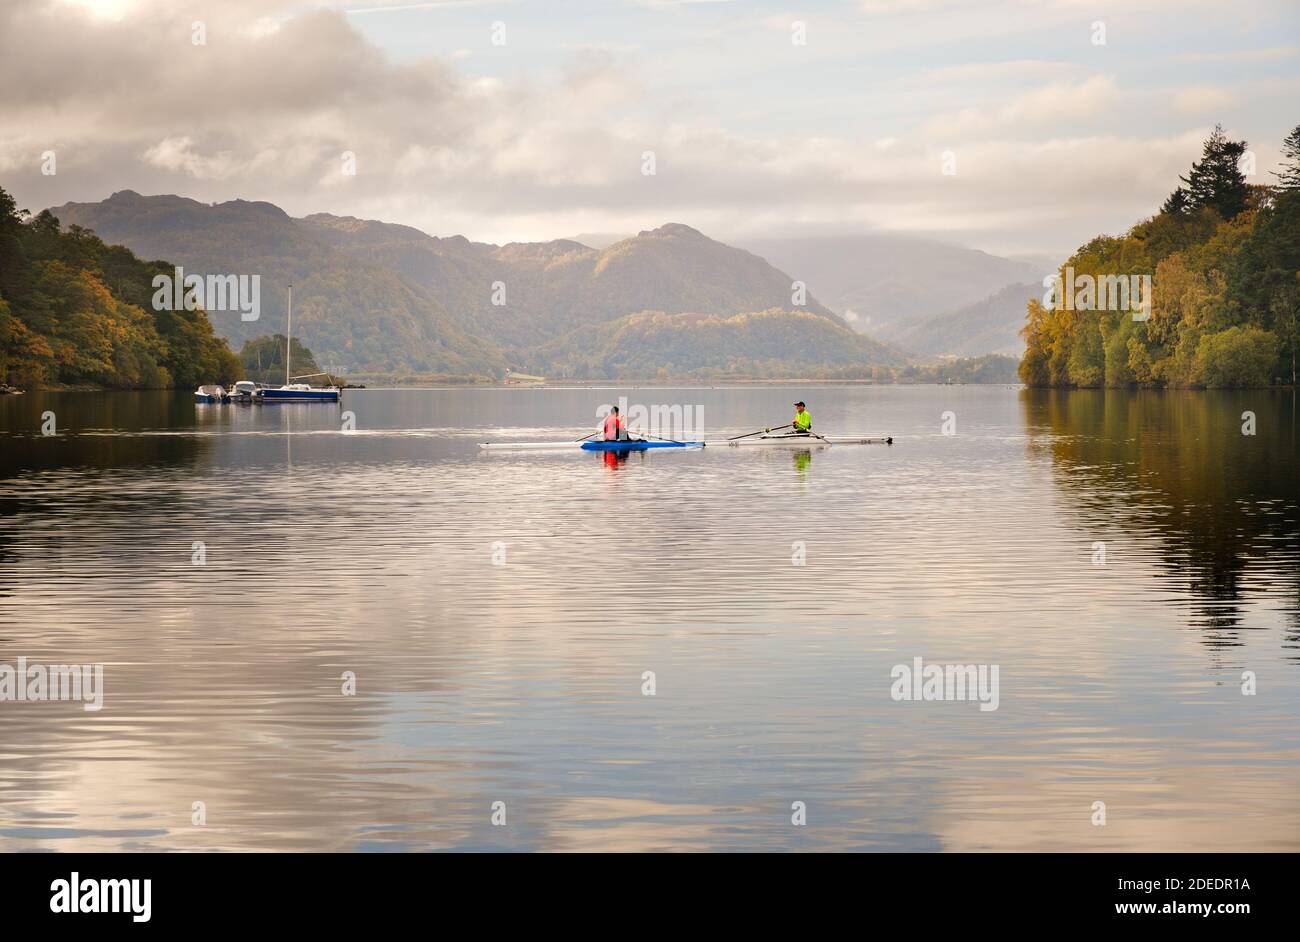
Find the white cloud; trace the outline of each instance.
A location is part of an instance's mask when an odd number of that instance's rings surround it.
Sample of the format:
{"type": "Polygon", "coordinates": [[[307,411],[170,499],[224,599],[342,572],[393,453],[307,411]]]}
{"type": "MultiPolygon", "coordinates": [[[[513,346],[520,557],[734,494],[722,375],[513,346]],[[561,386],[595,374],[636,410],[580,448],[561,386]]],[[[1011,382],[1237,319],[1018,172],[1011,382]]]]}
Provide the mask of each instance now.
{"type": "Polygon", "coordinates": [[[1235,104],[1235,97],[1227,91],[1218,87],[1206,85],[1199,85],[1177,92],[1172,99],[1173,107],[1180,113],[1198,116],[1221,114],[1235,104]]]}
{"type": "MultiPolygon", "coordinates": [[[[70,199],[100,199],[121,188],[210,199],[266,199],[297,215],[321,211],[407,223],[441,236],[456,233],[496,241],[545,238],[581,231],[633,232],[669,221],[687,222],[711,235],[864,228],[971,235],[994,247],[1011,238],[1071,248],[1100,231],[1119,231],[1156,207],[1199,151],[1205,130],[1223,104],[1211,87],[1129,89],[1128,81],[1039,57],[935,66],[931,57],[873,88],[875,56],[866,56],[861,86],[809,83],[807,62],[790,72],[755,67],[753,90],[736,81],[725,87],[728,107],[710,108],[718,89],[674,86],[648,35],[613,44],[575,33],[548,69],[473,70],[486,55],[462,61],[450,40],[444,59],[389,56],[342,13],[236,0],[214,7],[198,0],[124,2],[115,19],[34,0],[5,0],[0,7],[0,183],[33,210],[70,199]],[[191,47],[189,25],[200,9],[209,17],[208,47],[191,47]],[[1190,113],[1197,126],[1150,126],[1153,106],[1167,117],[1190,113]],[[41,178],[39,155],[48,148],[59,151],[59,177],[41,178]],[[950,146],[958,152],[958,176],[941,176],[938,154],[950,146]],[[795,109],[773,89],[786,82],[805,95],[795,109]],[[656,152],[658,175],[641,175],[641,154],[656,152]],[[357,176],[342,174],[340,154],[357,154],[357,176]],[[874,110],[881,101],[903,118],[886,124],[874,110]],[[817,90],[829,90],[835,105],[821,106],[817,90]]],[[[742,61],[745,50],[726,46],[704,53],[711,69],[742,61]]],[[[1285,101],[1289,86],[1280,78],[1269,102],[1285,101]]],[[[1264,86],[1257,80],[1239,100],[1258,100],[1264,86]]],[[[882,30],[863,35],[885,44],[896,40],[882,30]]],[[[828,25],[828,42],[845,33],[828,25]]]]}
{"type": "Polygon", "coordinates": [[[1293,58],[1300,54],[1300,46],[1282,46],[1253,49],[1182,52],[1169,57],[1172,62],[1195,64],[1252,63],[1278,61],[1293,58]]]}
{"type": "Polygon", "coordinates": [[[57,0],[57,5],[64,5],[81,9],[96,19],[119,20],[136,11],[140,4],[137,0],[57,0]]]}
{"type": "Polygon", "coordinates": [[[931,120],[926,127],[930,133],[956,139],[968,136],[995,136],[1009,127],[1025,128],[1040,124],[1072,124],[1096,117],[1119,101],[1119,93],[1114,76],[1097,75],[1077,83],[1055,82],[1018,95],[1007,101],[972,107],[931,120]]]}
{"type": "Polygon", "coordinates": [[[868,14],[906,14],[935,11],[946,7],[951,8],[961,5],[961,0],[860,0],[861,9],[868,14]]]}
{"type": "Polygon", "coordinates": [[[925,78],[935,82],[954,82],[958,83],[1012,80],[1016,81],[1037,80],[1054,76],[1078,72],[1082,67],[1076,63],[1036,59],[1023,59],[980,63],[971,63],[932,69],[925,73],[925,78]]]}

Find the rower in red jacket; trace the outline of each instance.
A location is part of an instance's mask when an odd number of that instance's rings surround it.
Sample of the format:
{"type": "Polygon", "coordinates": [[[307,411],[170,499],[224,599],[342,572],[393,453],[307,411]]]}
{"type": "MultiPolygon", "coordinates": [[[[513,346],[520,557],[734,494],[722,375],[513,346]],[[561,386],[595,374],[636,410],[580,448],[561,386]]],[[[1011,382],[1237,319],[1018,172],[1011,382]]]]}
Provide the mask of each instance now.
{"type": "Polygon", "coordinates": [[[618,406],[613,406],[603,423],[603,437],[605,441],[628,440],[627,431],[620,414],[618,406]]]}

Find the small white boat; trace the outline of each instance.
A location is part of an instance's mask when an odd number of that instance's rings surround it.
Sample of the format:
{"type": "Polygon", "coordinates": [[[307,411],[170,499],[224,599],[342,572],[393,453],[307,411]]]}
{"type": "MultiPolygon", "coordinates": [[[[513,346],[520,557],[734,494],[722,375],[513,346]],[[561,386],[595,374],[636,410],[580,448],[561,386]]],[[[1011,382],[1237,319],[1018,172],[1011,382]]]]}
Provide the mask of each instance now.
{"type": "Polygon", "coordinates": [[[246,380],[244,381],[238,381],[230,391],[230,397],[233,402],[242,403],[251,403],[255,398],[261,385],[255,382],[246,380]]]}
{"type": "Polygon", "coordinates": [[[200,385],[195,392],[195,401],[199,404],[217,404],[230,402],[230,394],[220,385],[200,385]]]}

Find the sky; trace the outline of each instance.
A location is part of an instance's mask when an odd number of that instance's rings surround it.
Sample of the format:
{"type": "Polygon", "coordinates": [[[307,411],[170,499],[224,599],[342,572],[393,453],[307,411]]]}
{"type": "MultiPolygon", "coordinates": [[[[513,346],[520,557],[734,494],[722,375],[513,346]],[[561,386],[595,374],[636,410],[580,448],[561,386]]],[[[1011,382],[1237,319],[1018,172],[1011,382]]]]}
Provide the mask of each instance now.
{"type": "Polygon", "coordinates": [[[677,221],[721,239],[884,232],[932,236],[995,253],[1061,257],[1100,233],[1118,234],[1157,209],[1217,121],[1256,156],[1252,182],[1271,182],[1282,140],[1300,119],[1300,0],[1121,0],[854,0],[798,3],[751,0],[602,0],[288,3],[275,0],[5,0],[0,5],[0,184],[32,211],[70,201],[95,201],[123,189],[216,202],[235,198],[272,201],[293,215],[323,212],[404,223],[434,234],[501,243],[596,233],[628,234],[677,221]]]}

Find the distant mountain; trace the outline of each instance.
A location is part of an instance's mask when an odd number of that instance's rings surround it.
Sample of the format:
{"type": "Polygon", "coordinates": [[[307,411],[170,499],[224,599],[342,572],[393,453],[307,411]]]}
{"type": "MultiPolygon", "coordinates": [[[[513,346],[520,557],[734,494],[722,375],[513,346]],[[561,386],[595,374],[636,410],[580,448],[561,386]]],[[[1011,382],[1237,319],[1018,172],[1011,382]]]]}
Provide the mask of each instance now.
{"type": "MultiPolygon", "coordinates": [[[[145,197],[127,190],[99,203],[69,203],[51,210],[62,222],[92,229],[108,242],[120,242],[145,257],[166,258],[197,274],[261,274],[263,314],[258,322],[241,322],[237,315],[211,314],[215,331],[238,345],[252,337],[285,330],[285,285],[294,284],[294,333],[315,352],[322,367],[381,372],[501,373],[507,365],[538,364],[537,351],[553,341],[645,310],[724,317],[791,307],[792,278],[753,254],[715,241],[685,225],[669,224],[598,249],[570,240],[497,246],[456,237],[436,238],[407,226],[320,214],[296,220],[271,204],[236,201],[210,205],[175,196],[145,197]]],[[[811,295],[803,311],[840,329],[846,322],[811,295]]]]}
{"type": "Polygon", "coordinates": [[[570,237],[571,241],[577,242],[585,246],[597,249],[604,249],[618,242],[631,237],[631,233],[582,233],[570,237]]]}
{"type": "Polygon", "coordinates": [[[1028,253],[1005,256],[1009,260],[1029,265],[1036,271],[1042,272],[1043,274],[1056,273],[1060,267],[1061,258],[1047,254],[1028,253]]]}
{"type": "Polygon", "coordinates": [[[1045,290],[1040,283],[1021,283],[1010,285],[982,300],[954,311],[921,320],[895,335],[895,342],[904,350],[922,356],[948,355],[973,356],[994,353],[1018,358],[1024,353],[1025,343],[1019,332],[1025,323],[1027,302],[1033,298],[1040,298],[1045,290]]]}
{"type": "Polygon", "coordinates": [[[916,323],[945,312],[959,310],[1016,283],[1039,282],[1046,272],[1036,261],[1013,260],[928,239],[903,236],[874,235],[746,240],[742,245],[806,284],[824,303],[843,314],[853,327],[884,341],[904,346],[902,339],[916,323]]]}
{"type": "Polygon", "coordinates": [[[725,376],[814,378],[836,368],[868,365],[904,365],[905,358],[889,348],[855,332],[840,322],[807,311],[771,310],[727,316],[685,313],[641,312],[557,339],[537,350],[532,365],[537,369],[550,369],[556,377],[663,379],[674,377],[709,378],[725,376]]]}
{"type": "Polygon", "coordinates": [[[260,274],[262,317],[246,323],[235,313],[210,312],[214,330],[238,349],[245,341],[261,335],[285,332],[287,284],[294,284],[294,334],[313,350],[323,367],[402,369],[489,374],[504,368],[506,359],[498,346],[463,329],[437,296],[404,278],[381,259],[347,251],[318,226],[292,218],[272,204],[239,200],[213,205],[175,196],[147,197],[125,190],[99,203],[69,203],[51,210],[64,224],[91,228],[107,242],[124,244],[144,258],[164,258],[193,274],[260,274]]]}
{"type": "MultiPolygon", "coordinates": [[[[471,242],[461,237],[438,239],[408,227],[319,214],[302,219],[345,252],[388,267],[414,285],[443,300],[462,329],[493,340],[508,351],[525,351],[565,333],[645,310],[734,314],[790,305],[792,279],[757,256],[712,240],[686,225],[668,224],[597,250],[571,240],[495,245],[471,242]],[[493,304],[494,284],[503,286],[506,304],[493,304]]],[[[843,321],[828,308],[810,296],[806,309],[843,325],[843,321]]]]}

